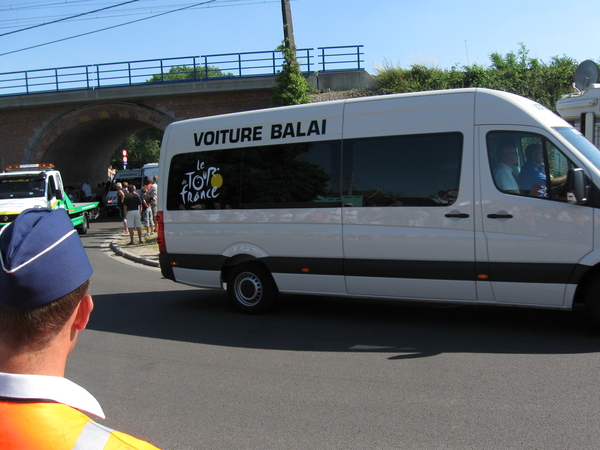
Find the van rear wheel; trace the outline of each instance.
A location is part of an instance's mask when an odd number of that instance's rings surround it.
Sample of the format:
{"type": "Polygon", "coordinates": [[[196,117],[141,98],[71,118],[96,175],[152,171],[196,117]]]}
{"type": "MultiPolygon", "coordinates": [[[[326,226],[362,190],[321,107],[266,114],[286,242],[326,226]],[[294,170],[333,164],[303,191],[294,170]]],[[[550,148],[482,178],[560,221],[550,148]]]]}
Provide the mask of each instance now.
{"type": "Polygon", "coordinates": [[[589,285],[586,290],[585,295],[585,311],[587,316],[594,325],[600,326],[600,276],[596,276],[596,277],[589,285]]]}
{"type": "Polygon", "coordinates": [[[278,289],[271,275],[268,270],[258,263],[245,263],[234,267],[231,271],[227,279],[227,289],[229,297],[235,308],[241,312],[248,314],[260,314],[272,309],[276,301],[278,294],[278,289]]]}

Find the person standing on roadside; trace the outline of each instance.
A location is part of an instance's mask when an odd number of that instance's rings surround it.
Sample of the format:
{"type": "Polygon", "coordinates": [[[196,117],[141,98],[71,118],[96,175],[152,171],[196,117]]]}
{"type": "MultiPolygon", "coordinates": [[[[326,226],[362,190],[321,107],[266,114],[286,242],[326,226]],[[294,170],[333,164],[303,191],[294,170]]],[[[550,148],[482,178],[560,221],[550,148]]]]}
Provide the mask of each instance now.
{"type": "Polygon", "coordinates": [[[155,226],[156,227],[157,204],[158,187],[157,183],[158,177],[159,176],[155,175],[152,180],[152,184],[148,191],[149,196],[152,198],[150,205],[150,207],[152,211],[153,219],[155,226]]]}
{"type": "Polygon", "coordinates": [[[95,189],[95,201],[98,202],[98,206],[95,210],[94,219],[96,219],[100,216],[101,208],[105,205],[103,204],[104,196],[104,188],[103,188],[101,183],[98,183],[96,188],[95,189]]]}
{"type": "Polygon", "coordinates": [[[98,402],[88,391],[65,378],[67,360],[76,344],[79,333],[85,329],[93,308],[93,301],[88,291],[93,270],[80,239],[64,209],[35,208],[22,211],[14,221],[0,230],[0,287],[0,386],[0,449],[39,449],[158,450],[152,444],[100,425],[85,414],[90,414],[103,419],[105,414],[98,402]]]}
{"type": "Polygon", "coordinates": [[[117,203],[120,215],[123,221],[124,229],[123,233],[125,234],[129,233],[126,217],[123,206],[124,204],[124,200],[126,193],[126,188],[128,184],[126,181],[122,185],[119,181],[115,185],[117,192],[117,203]]]}
{"type": "Polygon", "coordinates": [[[134,229],[137,229],[139,240],[139,244],[143,244],[141,222],[141,213],[142,201],[139,195],[137,194],[135,185],[128,185],[128,192],[125,196],[123,204],[123,207],[129,230],[130,238],[130,242],[126,245],[134,245],[134,229]]]}
{"type": "Polygon", "coordinates": [[[89,184],[89,180],[85,180],[81,185],[81,190],[83,194],[83,200],[81,201],[90,201],[92,198],[92,190],[90,185],[89,184]]]}
{"type": "Polygon", "coordinates": [[[152,211],[150,207],[151,200],[151,196],[148,194],[148,190],[146,186],[143,186],[141,190],[142,192],[141,198],[142,200],[142,225],[146,227],[146,232],[143,236],[149,236],[154,233],[155,229],[155,225],[152,214],[152,211]]]}

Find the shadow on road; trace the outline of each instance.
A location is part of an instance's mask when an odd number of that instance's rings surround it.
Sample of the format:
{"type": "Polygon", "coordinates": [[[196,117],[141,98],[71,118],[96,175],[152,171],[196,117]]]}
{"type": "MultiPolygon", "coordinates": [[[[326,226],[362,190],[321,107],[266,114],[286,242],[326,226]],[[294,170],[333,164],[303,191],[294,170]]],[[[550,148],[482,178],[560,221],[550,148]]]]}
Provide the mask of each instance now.
{"type": "Polygon", "coordinates": [[[212,345],[294,351],[343,352],[377,352],[389,354],[389,360],[416,358],[448,353],[564,354],[600,352],[600,336],[585,320],[582,313],[511,308],[472,306],[454,306],[390,302],[364,299],[351,300],[326,297],[296,296],[282,296],[278,310],[267,315],[249,316],[235,312],[228,305],[226,293],[222,291],[191,289],[187,291],[169,291],[153,293],[134,293],[93,296],[96,305],[88,328],[100,331],[212,345]]]}

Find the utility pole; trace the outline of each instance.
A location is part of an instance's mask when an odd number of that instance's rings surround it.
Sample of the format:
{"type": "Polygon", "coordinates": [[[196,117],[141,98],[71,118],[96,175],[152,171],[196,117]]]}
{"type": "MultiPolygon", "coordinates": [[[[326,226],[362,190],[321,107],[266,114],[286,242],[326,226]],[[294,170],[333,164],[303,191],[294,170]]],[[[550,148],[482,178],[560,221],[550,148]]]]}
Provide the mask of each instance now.
{"type": "Polygon", "coordinates": [[[284,46],[287,48],[295,48],[291,11],[290,0],[281,0],[282,6],[283,23],[284,35],[284,46]]]}

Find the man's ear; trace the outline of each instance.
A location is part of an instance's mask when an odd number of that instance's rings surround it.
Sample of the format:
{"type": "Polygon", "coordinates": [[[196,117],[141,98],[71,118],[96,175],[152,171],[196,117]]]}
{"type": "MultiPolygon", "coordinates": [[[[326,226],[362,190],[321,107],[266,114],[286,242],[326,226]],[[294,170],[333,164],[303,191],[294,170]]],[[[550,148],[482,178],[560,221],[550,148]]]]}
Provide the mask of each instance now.
{"type": "Polygon", "coordinates": [[[77,307],[76,315],[73,324],[76,329],[80,331],[86,328],[88,322],[94,305],[91,295],[87,294],[82,299],[79,303],[77,307]]]}

